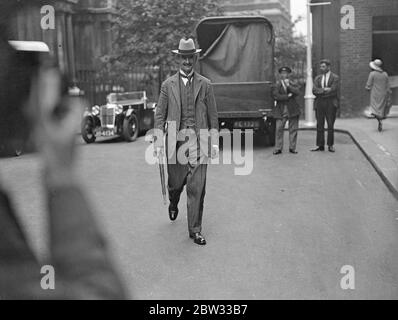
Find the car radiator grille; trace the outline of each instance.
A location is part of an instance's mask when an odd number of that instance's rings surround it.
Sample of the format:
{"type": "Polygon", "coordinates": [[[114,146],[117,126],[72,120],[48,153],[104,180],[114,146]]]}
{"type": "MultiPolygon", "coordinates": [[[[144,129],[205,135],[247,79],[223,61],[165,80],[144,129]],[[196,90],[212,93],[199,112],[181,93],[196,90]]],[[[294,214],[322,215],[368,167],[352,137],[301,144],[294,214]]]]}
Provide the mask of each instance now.
{"type": "Polygon", "coordinates": [[[112,107],[110,108],[106,106],[102,106],[100,111],[101,123],[102,127],[113,128],[115,123],[115,108],[112,107]]]}

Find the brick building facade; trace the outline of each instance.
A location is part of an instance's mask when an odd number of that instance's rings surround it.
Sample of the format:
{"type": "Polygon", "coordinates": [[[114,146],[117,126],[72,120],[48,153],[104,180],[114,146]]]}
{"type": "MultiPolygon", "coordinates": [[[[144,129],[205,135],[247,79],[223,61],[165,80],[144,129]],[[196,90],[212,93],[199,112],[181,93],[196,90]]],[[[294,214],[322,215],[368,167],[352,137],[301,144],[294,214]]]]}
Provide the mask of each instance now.
{"type": "MultiPolygon", "coordinates": [[[[313,33],[314,63],[323,58],[328,58],[332,60],[334,71],[340,75],[341,79],[340,95],[341,101],[341,115],[346,117],[362,115],[367,106],[369,97],[364,88],[370,71],[369,62],[377,57],[383,60],[385,69],[390,74],[392,86],[397,87],[398,71],[398,0],[333,0],[330,6],[312,7],[313,19],[313,33]]],[[[394,88],[394,102],[398,105],[398,92],[394,88]]],[[[319,65],[315,64],[313,69],[317,71],[319,65]]],[[[323,2],[322,0],[312,1],[313,2],[323,2]]]]}

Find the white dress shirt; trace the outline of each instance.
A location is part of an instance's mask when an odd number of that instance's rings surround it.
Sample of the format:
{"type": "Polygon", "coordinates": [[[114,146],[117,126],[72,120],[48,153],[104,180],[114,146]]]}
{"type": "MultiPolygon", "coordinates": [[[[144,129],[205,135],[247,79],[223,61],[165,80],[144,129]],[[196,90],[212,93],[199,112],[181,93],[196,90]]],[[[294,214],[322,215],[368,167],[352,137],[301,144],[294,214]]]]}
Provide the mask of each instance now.
{"type": "Polygon", "coordinates": [[[188,82],[188,77],[190,80],[190,82],[192,82],[194,70],[193,69],[189,75],[186,75],[186,73],[184,71],[180,70],[180,74],[183,76],[181,78],[185,86],[186,86],[188,82]]]}
{"type": "Polygon", "coordinates": [[[331,71],[329,71],[329,72],[324,75],[323,74],[322,81],[322,88],[324,88],[328,87],[329,79],[330,79],[331,71]]]}

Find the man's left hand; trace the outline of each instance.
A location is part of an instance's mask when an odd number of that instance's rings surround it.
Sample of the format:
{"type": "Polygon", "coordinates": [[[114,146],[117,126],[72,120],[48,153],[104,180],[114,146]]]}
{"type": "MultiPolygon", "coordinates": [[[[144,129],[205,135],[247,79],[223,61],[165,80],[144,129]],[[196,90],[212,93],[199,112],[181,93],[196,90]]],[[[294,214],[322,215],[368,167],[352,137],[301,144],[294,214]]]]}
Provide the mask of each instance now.
{"type": "Polygon", "coordinates": [[[219,154],[219,146],[217,145],[213,145],[211,149],[211,158],[214,159],[218,158],[219,154]]]}

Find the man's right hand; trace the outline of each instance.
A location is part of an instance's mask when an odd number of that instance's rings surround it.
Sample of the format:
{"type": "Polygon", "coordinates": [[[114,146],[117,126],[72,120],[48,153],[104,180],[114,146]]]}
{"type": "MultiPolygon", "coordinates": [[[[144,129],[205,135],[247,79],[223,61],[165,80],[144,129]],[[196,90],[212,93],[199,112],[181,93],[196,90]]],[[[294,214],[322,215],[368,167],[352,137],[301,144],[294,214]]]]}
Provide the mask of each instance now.
{"type": "Polygon", "coordinates": [[[154,151],[154,157],[158,158],[163,156],[164,154],[164,147],[162,146],[160,147],[156,147],[154,151]]]}

